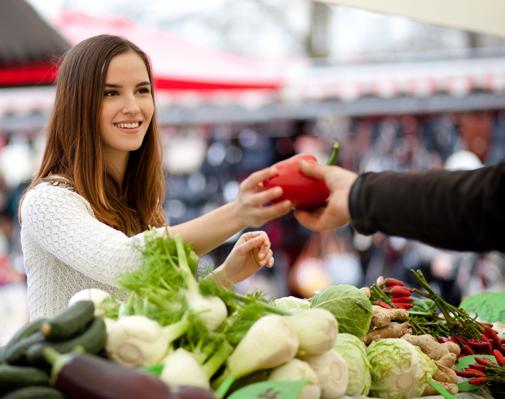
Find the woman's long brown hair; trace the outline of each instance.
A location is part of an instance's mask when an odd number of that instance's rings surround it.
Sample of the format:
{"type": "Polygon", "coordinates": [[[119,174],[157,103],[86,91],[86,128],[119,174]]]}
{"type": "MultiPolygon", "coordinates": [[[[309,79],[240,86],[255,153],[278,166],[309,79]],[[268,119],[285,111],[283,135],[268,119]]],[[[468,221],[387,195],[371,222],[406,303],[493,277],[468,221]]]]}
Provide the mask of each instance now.
{"type": "Polygon", "coordinates": [[[147,68],[154,100],[153,81],[150,63],[146,54],[134,44],[124,38],[108,35],[100,35],[84,40],[67,52],[59,69],[54,107],[47,128],[48,137],[41,165],[28,190],[42,181],[51,180],[60,176],[69,181],[74,190],[88,200],[97,219],[129,235],[137,234],[151,226],[162,226],[165,222],[164,213],[162,208],[165,191],[165,180],[163,175],[161,146],[158,133],[155,112],[140,149],[130,153],[122,186],[116,183],[106,170],[100,134],[99,121],[107,71],[111,60],[115,56],[132,50],[141,57],[147,68]]]}

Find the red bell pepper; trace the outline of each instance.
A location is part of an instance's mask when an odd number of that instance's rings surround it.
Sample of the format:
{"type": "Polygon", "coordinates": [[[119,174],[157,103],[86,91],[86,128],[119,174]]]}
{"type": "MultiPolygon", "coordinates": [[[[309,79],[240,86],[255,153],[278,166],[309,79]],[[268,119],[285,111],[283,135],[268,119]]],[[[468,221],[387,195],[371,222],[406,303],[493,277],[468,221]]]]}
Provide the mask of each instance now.
{"type": "MultiPolygon", "coordinates": [[[[292,202],[295,208],[311,208],[323,206],[330,193],[324,181],[307,176],[301,171],[299,163],[303,160],[310,162],[317,162],[316,156],[308,154],[299,154],[288,159],[277,163],[274,165],[278,171],[277,175],[263,182],[264,187],[267,189],[279,186],[283,189],[283,195],[274,201],[276,202],[288,199],[292,202]]],[[[339,143],[334,143],[333,150],[328,164],[334,164],[338,155],[339,149],[339,143]]]]}

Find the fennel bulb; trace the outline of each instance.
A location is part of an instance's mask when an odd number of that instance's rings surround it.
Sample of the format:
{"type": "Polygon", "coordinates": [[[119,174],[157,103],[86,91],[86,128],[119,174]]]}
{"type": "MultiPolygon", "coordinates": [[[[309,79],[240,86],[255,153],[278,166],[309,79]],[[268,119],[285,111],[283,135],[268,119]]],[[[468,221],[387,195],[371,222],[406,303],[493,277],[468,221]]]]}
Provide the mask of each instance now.
{"type": "Polygon", "coordinates": [[[177,323],[168,326],[162,327],[155,321],[144,316],[136,315],[122,317],[116,321],[109,319],[106,320],[107,338],[106,351],[109,357],[119,363],[132,366],[138,366],[155,364],[161,361],[165,357],[170,343],[181,335],[186,331],[188,322],[184,319],[177,323]]]}
{"type": "Polygon", "coordinates": [[[291,316],[286,316],[285,318],[289,325],[297,334],[299,341],[299,347],[298,356],[302,357],[322,354],[332,349],[335,343],[338,330],[338,325],[336,320],[332,313],[327,310],[320,308],[314,308],[301,311],[291,316]]]}
{"type": "Polygon", "coordinates": [[[192,354],[184,349],[179,348],[167,356],[163,361],[164,365],[162,373],[160,377],[164,382],[171,386],[177,386],[186,385],[195,386],[207,389],[210,389],[210,384],[206,374],[203,368],[192,354]]]}
{"type": "Polygon", "coordinates": [[[299,359],[294,358],[286,363],[274,369],[271,373],[268,379],[270,381],[287,381],[306,380],[308,383],[304,387],[298,399],[319,399],[321,396],[321,391],[318,377],[314,371],[308,363],[299,359]]]}
{"type": "Polygon", "coordinates": [[[251,327],[239,343],[232,354],[228,359],[228,368],[235,379],[251,373],[255,371],[267,369],[276,367],[292,359],[296,355],[299,344],[297,335],[289,326],[288,322],[282,316],[274,315],[266,315],[257,320],[251,327]]]}
{"type": "Polygon", "coordinates": [[[331,350],[323,354],[307,358],[306,361],[311,366],[318,378],[321,391],[321,399],[335,399],[343,397],[346,391],[348,383],[348,367],[343,357],[333,350],[331,350]]]}

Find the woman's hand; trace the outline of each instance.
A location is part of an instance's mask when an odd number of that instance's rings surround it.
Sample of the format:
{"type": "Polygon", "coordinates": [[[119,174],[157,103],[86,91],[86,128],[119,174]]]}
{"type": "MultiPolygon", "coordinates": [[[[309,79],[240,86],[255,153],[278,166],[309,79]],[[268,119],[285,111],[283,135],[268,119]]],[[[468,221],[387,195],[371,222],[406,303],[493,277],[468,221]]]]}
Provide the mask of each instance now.
{"type": "Polygon", "coordinates": [[[236,199],[232,201],[236,217],[238,217],[244,227],[259,227],[271,220],[287,214],[292,208],[292,204],[288,199],[274,204],[265,205],[273,201],[282,195],[282,188],[276,187],[266,190],[264,188],[263,181],[277,174],[275,167],[269,167],[253,173],[244,180],[240,185],[239,193],[236,199]]]}
{"type": "Polygon", "coordinates": [[[210,277],[223,286],[227,288],[238,282],[244,280],[255,273],[263,267],[271,268],[274,263],[273,253],[270,247],[270,241],[266,233],[262,231],[255,231],[246,233],[240,236],[224,263],[211,273],[210,277]]]}

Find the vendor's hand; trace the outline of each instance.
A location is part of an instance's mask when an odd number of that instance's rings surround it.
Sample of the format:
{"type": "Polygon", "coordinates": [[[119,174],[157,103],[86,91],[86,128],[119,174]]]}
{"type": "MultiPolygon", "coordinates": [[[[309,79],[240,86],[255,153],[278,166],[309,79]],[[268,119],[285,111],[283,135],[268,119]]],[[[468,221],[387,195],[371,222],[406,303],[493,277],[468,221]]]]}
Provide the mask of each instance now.
{"type": "Polygon", "coordinates": [[[341,227],[347,224],[350,219],[348,200],[350,189],[357,177],[355,173],[336,166],[321,165],[314,162],[300,161],[300,168],[305,175],[318,179],[324,180],[330,192],[330,196],[325,206],[319,208],[307,210],[300,209],[295,211],[294,215],[299,222],[306,227],[314,231],[322,231],[341,227]]]}
{"type": "Polygon", "coordinates": [[[237,241],[232,250],[222,265],[217,268],[212,274],[212,278],[222,285],[228,287],[247,278],[255,273],[263,267],[271,268],[274,262],[273,254],[270,248],[270,241],[266,233],[262,231],[244,233],[237,241]]]}
{"type": "Polygon", "coordinates": [[[234,214],[240,219],[241,223],[244,227],[259,227],[271,220],[287,214],[292,208],[292,204],[288,199],[274,204],[265,205],[278,198],[282,195],[282,188],[276,187],[266,190],[264,188],[263,181],[277,174],[275,167],[269,167],[253,173],[249,176],[240,184],[240,188],[238,196],[232,203],[235,209],[234,214]]]}

